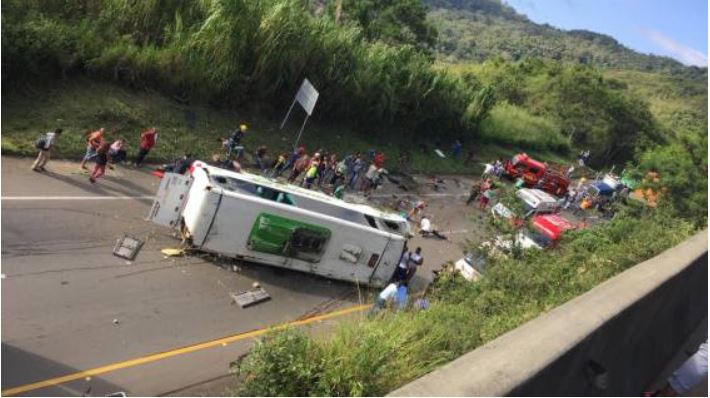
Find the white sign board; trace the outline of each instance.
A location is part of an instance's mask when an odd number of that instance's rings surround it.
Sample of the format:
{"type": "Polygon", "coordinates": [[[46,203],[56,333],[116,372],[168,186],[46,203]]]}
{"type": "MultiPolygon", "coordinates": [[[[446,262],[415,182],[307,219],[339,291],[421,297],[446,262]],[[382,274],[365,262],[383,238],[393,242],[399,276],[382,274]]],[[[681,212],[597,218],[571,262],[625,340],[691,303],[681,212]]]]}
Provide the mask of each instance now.
{"type": "Polygon", "coordinates": [[[304,80],[297,93],[296,99],[301,105],[310,117],[314,108],[319,95],[318,91],[315,89],[308,79],[304,79],[304,80]]]}

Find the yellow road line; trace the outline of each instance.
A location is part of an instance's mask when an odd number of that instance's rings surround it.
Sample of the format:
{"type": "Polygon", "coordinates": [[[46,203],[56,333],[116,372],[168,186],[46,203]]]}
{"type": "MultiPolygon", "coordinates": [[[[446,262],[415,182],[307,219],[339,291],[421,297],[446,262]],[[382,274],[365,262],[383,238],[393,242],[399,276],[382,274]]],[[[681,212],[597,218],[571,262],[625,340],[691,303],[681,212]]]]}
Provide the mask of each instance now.
{"type": "Polygon", "coordinates": [[[265,328],[213,340],[167,351],[136,358],[70,374],[33,383],[7,389],[1,391],[2,396],[10,396],[51,386],[61,384],[118,370],[136,366],[172,357],[234,342],[245,339],[262,335],[273,330],[280,330],[292,326],[299,326],[308,324],[326,319],[337,317],[364,310],[370,307],[370,305],[360,305],[308,318],[302,320],[285,323],[271,328],[265,328]]]}

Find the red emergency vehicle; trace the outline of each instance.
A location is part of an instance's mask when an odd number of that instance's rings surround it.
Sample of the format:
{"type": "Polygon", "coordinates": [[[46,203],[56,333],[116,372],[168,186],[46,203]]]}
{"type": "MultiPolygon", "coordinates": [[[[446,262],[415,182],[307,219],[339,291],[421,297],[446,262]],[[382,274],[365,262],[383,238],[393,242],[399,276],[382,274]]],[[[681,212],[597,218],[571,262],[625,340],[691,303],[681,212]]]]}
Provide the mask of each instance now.
{"type": "Polygon", "coordinates": [[[522,179],[526,187],[532,187],[540,189],[557,196],[562,196],[566,194],[569,186],[569,180],[563,173],[558,170],[552,169],[545,164],[530,157],[526,153],[521,153],[516,155],[504,164],[505,174],[513,180],[522,179]]]}
{"type": "Polygon", "coordinates": [[[545,236],[550,242],[545,246],[554,246],[559,240],[564,232],[568,230],[575,229],[575,225],[568,220],[558,214],[545,214],[543,215],[538,215],[533,217],[532,222],[532,226],[535,230],[537,232],[545,236]]]}

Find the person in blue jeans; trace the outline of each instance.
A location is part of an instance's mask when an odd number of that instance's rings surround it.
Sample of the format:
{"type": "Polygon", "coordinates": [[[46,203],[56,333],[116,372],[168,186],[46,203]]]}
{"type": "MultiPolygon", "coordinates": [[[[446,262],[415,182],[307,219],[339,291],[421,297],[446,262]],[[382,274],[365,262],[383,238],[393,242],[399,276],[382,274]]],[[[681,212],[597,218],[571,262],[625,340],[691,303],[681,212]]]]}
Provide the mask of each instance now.
{"type": "Polygon", "coordinates": [[[350,169],[351,175],[350,180],[348,185],[353,189],[356,189],[356,184],[359,178],[361,173],[365,167],[365,162],[362,158],[362,155],[359,153],[357,153],[355,159],[352,164],[351,171],[350,169]]]}

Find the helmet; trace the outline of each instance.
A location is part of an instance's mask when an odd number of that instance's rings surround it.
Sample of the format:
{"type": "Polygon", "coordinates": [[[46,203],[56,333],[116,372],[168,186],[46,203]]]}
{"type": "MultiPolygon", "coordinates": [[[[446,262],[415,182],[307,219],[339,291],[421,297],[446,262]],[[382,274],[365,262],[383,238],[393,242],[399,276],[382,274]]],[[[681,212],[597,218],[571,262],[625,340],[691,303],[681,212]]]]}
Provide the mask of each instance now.
{"type": "Polygon", "coordinates": [[[247,131],[248,127],[246,124],[241,124],[240,126],[240,130],[245,131],[247,131]]]}

